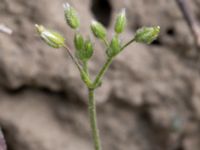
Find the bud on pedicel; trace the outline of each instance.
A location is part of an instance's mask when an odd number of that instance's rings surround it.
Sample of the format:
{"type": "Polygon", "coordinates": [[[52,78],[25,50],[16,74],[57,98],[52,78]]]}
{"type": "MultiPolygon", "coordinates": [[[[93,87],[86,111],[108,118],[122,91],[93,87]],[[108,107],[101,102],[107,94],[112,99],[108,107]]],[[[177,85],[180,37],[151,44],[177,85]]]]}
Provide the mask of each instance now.
{"type": "Polygon", "coordinates": [[[78,50],[76,51],[76,55],[80,60],[85,61],[86,59],[86,61],[90,59],[92,57],[93,53],[93,46],[90,40],[86,40],[84,44],[84,48],[82,50],[78,50]]]}
{"type": "Polygon", "coordinates": [[[114,36],[107,51],[107,56],[109,57],[113,57],[117,55],[121,50],[121,44],[119,39],[118,36],[114,36]]]}
{"type": "Polygon", "coordinates": [[[160,31],[160,27],[158,26],[156,27],[144,27],[137,30],[135,36],[135,41],[137,42],[150,44],[151,43],[158,37],[160,31]]]}
{"type": "Polygon", "coordinates": [[[118,16],[117,16],[115,24],[115,32],[119,34],[123,32],[125,28],[126,24],[126,12],[124,8],[118,16]]]}
{"type": "Polygon", "coordinates": [[[65,40],[63,36],[62,36],[58,33],[47,29],[43,26],[42,25],[38,25],[36,24],[35,26],[37,30],[37,31],[42,39],[43,40],[51,47],[56,48],[60,48],[64,46],[64,44],[65,40]]]}
{"type": "Polygon", "coordinates": [[[65,3],[64,5],[63,3],[65,17],[67,24],[73,29],[77,29],[80,25],[80,21],[77,14],[76,10],[67,3],[65,3]]]}
{"type": "Polygon", "coordinates": [[[90,40],[86,40],[84,47],[84,48],[87,52],[88,53],[88,57],[91,57],[93,53],[93,45],[90,40]]]}
{"type": "Polygon", "coordinates": [[[84,44],[84,40],[82,35],[78,33],[76,33],[74,39],[74,44],[77,50],[83,50],[84,44]]]}
{"type": "Polygon", "coordinates": [[[104,39],[106,36],[106,30],[104,26],[100,23],[96,21],[92,21],[91,25],[91,29],[94,35],[95,36],[100,39],[104,39]]]}
{"type": "Polygon", "coordinates": [[[90,40],[86,40],[84,46],[84,53],[85,51],[84,55],[84,59],[87,60],[91,58],[93,54],[93,45],[90,40]]]}

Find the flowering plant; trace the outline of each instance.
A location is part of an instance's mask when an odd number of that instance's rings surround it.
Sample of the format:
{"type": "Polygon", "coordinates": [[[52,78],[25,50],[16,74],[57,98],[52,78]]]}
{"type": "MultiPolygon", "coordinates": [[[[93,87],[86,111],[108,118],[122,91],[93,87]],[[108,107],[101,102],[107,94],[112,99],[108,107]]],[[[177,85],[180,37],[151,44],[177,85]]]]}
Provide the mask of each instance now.
{"type": "Polygon", "coordinates": [[[41,25],[35,25],[38,32],[43,41],[47,43],[50,46],[54,48],[65,48],[80,73],[81,78],[85,84],[88,90],[88,108],[89,112],[90,122],[94,145],[95,150],[101,150],[101,146],[98,128],[97,121],[96,113],[95,94],[95,90],[101,85],[103,77],[112,62],[114,58],[118,55],[128,46],[133,42],[137,42],[149,44],[157,38],[160,31],[160,26],[152,27],[145,27],[138,29],[132,39],[125,43],[120,40],[120,36],[123,32],[125,30],[127,18],[126,17],[126,13],[125,8],[117,15],[114,28],[115,34],[110,41],[107,38],[107,32],[104,26],[100,22],[92,20],[90,28],[94,36],[98,39],[102,41],[106,48],[105,52],[107,57],[105,62],[94,80],[91,79],[89,70],[88,63],[92,56],[94,51],[94,46],[90,39],[85,39],[81,33],[77,30],[80,26],[80,22],[77,11],[67,3],[64,6],[64,13],[66,21],[70,28],[74,30],[74,40],[75,50],[73,54],[69,47],[65,43],[65,38],[57,32],[47,29],[41,25]]]}

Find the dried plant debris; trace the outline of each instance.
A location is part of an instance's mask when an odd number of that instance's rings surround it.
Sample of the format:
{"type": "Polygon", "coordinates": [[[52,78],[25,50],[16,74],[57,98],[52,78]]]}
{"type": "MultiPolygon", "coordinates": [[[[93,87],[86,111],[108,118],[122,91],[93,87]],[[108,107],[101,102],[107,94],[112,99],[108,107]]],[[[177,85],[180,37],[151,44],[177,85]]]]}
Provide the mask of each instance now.
{"type": "Polygon", "coordinates": [[[5,140],[2,132],[0,128],[0,150],[6,150],[7,149],[5,140]]]}
{"type": "Polygon", "coordinates": [[[13,31],[9,28],[3,24],[0,24],[0,32],[2,32],[10,35],[10,33],[11,35],[13,31]]]}

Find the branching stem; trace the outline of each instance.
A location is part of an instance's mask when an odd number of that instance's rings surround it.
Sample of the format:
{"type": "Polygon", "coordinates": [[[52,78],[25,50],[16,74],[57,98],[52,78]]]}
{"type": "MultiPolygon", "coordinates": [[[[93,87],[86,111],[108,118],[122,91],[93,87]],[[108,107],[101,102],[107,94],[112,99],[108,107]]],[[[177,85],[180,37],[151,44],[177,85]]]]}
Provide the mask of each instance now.
{"type": "Polygon", "coordinates": [[[95,88],[98,87],[99,83],[100,84],[102,78],[109,67],[112,62],[113,58],[109,57],[111,58],[108,58],[107,60],[100,71],[96,77],[96,78],[93,83],[93,85],[95,88]]]}

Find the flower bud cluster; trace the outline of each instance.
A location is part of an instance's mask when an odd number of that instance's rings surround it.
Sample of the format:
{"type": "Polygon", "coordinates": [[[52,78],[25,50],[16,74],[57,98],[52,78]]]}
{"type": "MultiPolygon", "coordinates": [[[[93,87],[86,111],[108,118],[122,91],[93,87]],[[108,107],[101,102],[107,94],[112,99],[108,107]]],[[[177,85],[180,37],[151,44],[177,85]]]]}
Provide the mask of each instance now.
{"type": "MultiPolygon", "coordinates": [[[[114,26],[114,34],[110,41],[108,40],[107,39],[107,31],[105,27],[100,22],[96,21],[93,20],[90,25],[90,27],[91,31],[96,38],[104,42],[104,43],[106,47],[106,53],[107,57],[112,59],[112,58],[116,56],[125,48],[133,42],[136,42],[149,44],[153,42],[158,36],[160,31],[160,27],[159,26],[153,27],[143,27],[137,30],[135,34],[131,40],[124,44],[122,42],[120,38],[120,35],[124,32],[127,22],[126,13],[125,9],[121,9],[123,10],[116,16],[116,18],[114,26]]],[[[85,39],[83,35],[79,32],[80,22],[79,16],[76,10],[71,6],[67,3],[63,5],[64,7],[64,14],[66,22],[70,28],[74,30],[74,45],[75,49],[76,49],[74,53],[75,57],[77,60],[76,65],[77,63],[79,67],[79,61],[83,67],[84,68],[85,68],[88,61],[92,56],[94,51],[94,46],[90,39],[85,39]]],[[[44,26],[35,24],[37,31],[42,39],[50,46],[54,48],[58,48],[65,47],[65,40],[63,36],[56,32],[45,28],[44,26]]],[[[86,71],[87,73],[87,69],[85,69],[86,71]]]]}

